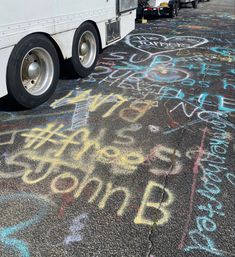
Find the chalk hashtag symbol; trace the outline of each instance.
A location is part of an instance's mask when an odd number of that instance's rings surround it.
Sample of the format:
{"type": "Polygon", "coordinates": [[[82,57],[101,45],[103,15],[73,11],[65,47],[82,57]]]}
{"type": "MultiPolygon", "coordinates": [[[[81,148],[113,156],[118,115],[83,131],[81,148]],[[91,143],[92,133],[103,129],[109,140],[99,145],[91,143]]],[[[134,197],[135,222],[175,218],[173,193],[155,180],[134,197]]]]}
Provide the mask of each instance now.
{"type": "Polygon", "coordinates": [[[68,135],[64,134],[61,130],[64,126],[65,125],[48,124],[46,128],[42,129],[43,128],[35,128],[29,133],[27,134],[25,133],[21,135],[26,138],[26,144],[24,148],[28,149],[29,148],[36,150],[43,146],[48,142],[59,147],[54,154],[54,157],[58,157],[62,156],[69,146],[82,146],[83,143],[88,140],[89,136],[89,132],[86,129],[82,128],[68,135]]]}
{"type": "Polygon", "coordinates": [[[67,136],[59,132],[64,126],[65,125],[61,125],[57,126],[56,124],[49,124],[45,127],[47,128],[35,128],[28,134],[25,133],[21,135],[26,138],[26,143],[25,148],[33,148],[34,150],[38,149],[47,143],[51,143],[55,145],[59,144],[59,143],[58,139],[67,138],[67,136]]]}

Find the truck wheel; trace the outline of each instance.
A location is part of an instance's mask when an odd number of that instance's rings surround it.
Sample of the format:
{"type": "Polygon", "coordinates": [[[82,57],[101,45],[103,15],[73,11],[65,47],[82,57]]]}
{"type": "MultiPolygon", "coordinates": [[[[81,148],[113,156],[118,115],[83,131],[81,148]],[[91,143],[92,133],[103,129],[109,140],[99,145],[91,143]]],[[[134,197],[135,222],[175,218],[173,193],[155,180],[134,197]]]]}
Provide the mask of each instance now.
{"type": "Polygon", "coordinates": [[[174,5],[170,7],[169,15],[171,19],[172,18],[173,18],[178,15],[178,10],[176,2],[174,5]]]}
{"type": "Polygon", "coordinates": [[[180,8],[180,4],[177,0],[176,7],[176,16],[180,15],[179,14],[180,8]]]}
{"type": "Polygon", "coordinates": [[[99,39],[97,31],[93,24],[89,22],[85,22],[77,29],[74,36],[72,52],[72,60],[73,66],[75,70],[80,77],[86,77],[91,73],[92,73],[96,65],[98,56],[99,48],[99,39]]]}
{"type": "Polygon", "coordinates": [[[7,69],[7,87],[9,96],[20,105],[27,108],[33,108],[43,103],[50,98],[50,97],[54,92],[59,79],[59,72],[60,68],[58,56],[53,44],[46,36],[39,34],[32,34],[21,40],[14,48],[9,59],[7,69]]]}
{"type": "Polygon", "coordinates": [[[196,0],[192,2],[192,5],[194,9],[196,9],[198,5],[198,0],[196,0]]]}

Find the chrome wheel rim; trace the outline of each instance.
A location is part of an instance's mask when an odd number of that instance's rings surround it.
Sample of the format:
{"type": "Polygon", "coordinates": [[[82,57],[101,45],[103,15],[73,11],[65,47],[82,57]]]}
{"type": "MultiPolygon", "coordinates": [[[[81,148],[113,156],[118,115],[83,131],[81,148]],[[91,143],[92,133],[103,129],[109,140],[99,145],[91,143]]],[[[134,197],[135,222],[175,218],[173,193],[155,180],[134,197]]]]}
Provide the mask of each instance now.
{"type": "Polygon", "coordinates": [[[90,68],[93,64],[95,60],[96,56],[97,49],[96,42],[94,35],[89,31],[87,31],[83,33],[79,41],[78,47],[79,59],[82,66],[86,68],[90,68]]]}
{"type": "Polygon", "coordinates": [[[22,84],[27,92],[32,95],[37,96],[44,94],[50,87],[51,84],[53,80],[54,74],[54,66],[52,58],[48,51],[43,48],[37,47],[32,49],[24,56],[21,66],[21,80],[22,84]]]}

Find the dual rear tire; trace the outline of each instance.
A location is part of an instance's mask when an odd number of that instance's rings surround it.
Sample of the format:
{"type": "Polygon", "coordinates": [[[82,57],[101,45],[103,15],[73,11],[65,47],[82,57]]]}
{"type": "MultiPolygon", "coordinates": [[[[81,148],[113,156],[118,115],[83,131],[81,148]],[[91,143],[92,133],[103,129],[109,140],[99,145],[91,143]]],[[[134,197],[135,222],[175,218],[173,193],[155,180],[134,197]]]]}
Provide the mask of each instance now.
{"type": "MultiPolygon", "coordinates": [[[[6,82],[9,96],[20,105],[26,108],[33,108],[43,103],[49,99],[54,92],[58,83],[60,72],[60,62],[56,48],[52,41],[45,34],[32,34],[22,39],[14,48],[11,54],[8,62],[6,82]]],[[[80,77],[86,77],[93,71],[96,65],[100,46],[98,32],[92,23],[85,22],[76,30],[73,41],[72,56],[72,63],[75,70],[80,77]]]]}
{"type": "Polygon", "coordinates": [[[171,18],[176,18],[174,17],[178,16],[179,12],[179,4],[176,0],[173,5],[170,7],[169,16],[171,18]]]}
{"type": "Polygon", "coordinates": [[[194,0],[192,3],[193,8],[196,9],[198,6],[198,0],[194,0]]]}

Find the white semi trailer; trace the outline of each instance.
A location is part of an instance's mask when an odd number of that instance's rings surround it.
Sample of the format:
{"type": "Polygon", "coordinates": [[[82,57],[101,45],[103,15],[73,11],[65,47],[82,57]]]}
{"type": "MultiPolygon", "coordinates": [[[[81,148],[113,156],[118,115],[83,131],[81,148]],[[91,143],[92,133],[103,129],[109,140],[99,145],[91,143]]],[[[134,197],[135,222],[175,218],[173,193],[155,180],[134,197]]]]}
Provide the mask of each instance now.
{"type": "Polygon", "coordinates": [[[8,1],[10,0],[1,0],[0,17],[0,98],[8,94],[12,98],[21,105],[27,108],[32,108],[39,105],[47,100],[53,93],[58,82],[60,70],[60,65],[63,60],[71,58],[71,61],[75,70],[79,76],[84,77],[91,73],[95,67],[97,60],[97,56],[100,50],[124,37],[134,29],[136,16],[137,0],[42,0],[38,1],[26,0],[8,1]]]}

